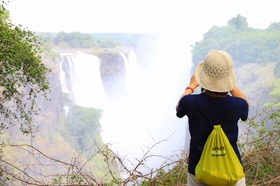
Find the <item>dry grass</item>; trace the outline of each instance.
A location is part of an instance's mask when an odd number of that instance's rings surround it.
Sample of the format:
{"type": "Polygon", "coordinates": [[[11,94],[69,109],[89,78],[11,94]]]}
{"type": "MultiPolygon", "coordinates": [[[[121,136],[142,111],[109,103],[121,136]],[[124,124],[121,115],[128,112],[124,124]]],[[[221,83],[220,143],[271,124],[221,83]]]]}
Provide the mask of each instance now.
{"type": "Polygon", "coordinates": [[[249,185],[262,186],[260,185],[271,186],[279,186],[280,184],[280,145],[274,145],[276,146],[265,147],[258,149],[257,150],[248,152],[244,157],[243,155],[243,162],[245,170],[247,183],[249,185]]]}
{"type": "Polygon", "coordinates": [[[242,158],[246,175],[247,185],[262,186],[280,186],[280,114],[279,109],[271,108],[266,109],[268,110],[263,110],[263,112],[256,116],[251,118],[248,122],[248,131],[246,134],[246,140],[243,144],[243,153],[242,158]]]}

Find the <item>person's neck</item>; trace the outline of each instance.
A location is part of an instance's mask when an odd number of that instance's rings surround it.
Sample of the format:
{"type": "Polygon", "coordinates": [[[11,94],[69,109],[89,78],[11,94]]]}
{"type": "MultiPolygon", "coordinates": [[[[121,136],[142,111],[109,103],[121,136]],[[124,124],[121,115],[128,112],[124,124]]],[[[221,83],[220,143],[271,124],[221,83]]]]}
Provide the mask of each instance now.
{"type": "Polygon", "coordinates": [[[228,92],[215,92],[207,90],[204,91],[208,96],[212,97],[223,98],[227,96],[228,94],[228,92]]]}

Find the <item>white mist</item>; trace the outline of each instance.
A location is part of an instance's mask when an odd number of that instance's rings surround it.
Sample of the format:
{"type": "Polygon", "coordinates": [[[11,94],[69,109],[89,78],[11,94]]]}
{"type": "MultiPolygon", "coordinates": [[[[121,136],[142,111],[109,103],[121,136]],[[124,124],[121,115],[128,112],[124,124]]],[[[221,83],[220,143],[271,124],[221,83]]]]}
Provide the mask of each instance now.
{"type": "Polygon", "coordinates": [[[152,65],[148,68],[139,68],[137,64],[137,57],[132,50],[129,56],[126,60],[126,89],[124,95],[114,98],[106,99],[103,90],[99,69],[99,59],[95,56],[83,53],[77,53],[71,57],[73,60],[73,74],[71,78],[73,83],[73,92],[76,104],[81,106],[90,107],[101,108],[103,111],[101,122],[102,130],[102,137],[104,142],[110,144],[109,146],[114,152],[123,157],[128,167],[132,169],[150,148],[152,148],[149,155],[157,155],[153,158],[149,158],[145,163],[150,169],[159,167],[169,157],[175,154],[180,154],[181,152],[189,142],[186,120],[177,118],[175,108],[179,97],[189,82],[191,65],[190,48],[184,38],[172,35],[164,34],[159,36],[156,51],[156,56],[155,61],[151,61],[152,65]]]}

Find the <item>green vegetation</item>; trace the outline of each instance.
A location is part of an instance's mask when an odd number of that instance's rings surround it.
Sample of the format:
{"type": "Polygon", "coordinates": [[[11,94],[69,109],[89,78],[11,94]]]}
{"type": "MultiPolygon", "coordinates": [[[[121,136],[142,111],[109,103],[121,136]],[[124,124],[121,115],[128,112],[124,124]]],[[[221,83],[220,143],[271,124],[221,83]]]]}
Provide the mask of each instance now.
{"type": "Polygon", "coordinates": [[[177,185],[177,186],[181,185],[185,185],[186,182],[187,184],[187,172],[188,174],[187,168],[187,164],[186,159],[182,159],[178,161],[173,168],[168,171],[164,171],[164,170],[159,171],[157,175],[152,179],[148,180],[148,179],[141,182],[141,186],[164,186],[177,185]]]}
{"type": "MultiPolygon", "coordinates": [[[[65,120],[60,128],[60,132],[62,133],[64,138],[69,145],[78,152],[80,157],[83,161],[87,162],[87,166],[83,169],[91,174],[96,178],[102,178],[103,183],[112,181],[112,175],[105,175],[110,169],[115,178],[119,179],[120,176],[118,171],[114,165],[111,158],[108,162],[104,161],[104,157],[103,153],[107,153],[109,157],[113,155],[108,148],[103,142],[101,138],[101,128],[100,121],[102,113],[100,109],[91,108],[87,108],[75,105],[71,105],[65,117],[65,120]]],[[[80,178],[81,183],[76,180],[71,180],[75,183],[81,184],[86,182],[81,174],[80,178]]],[[[61,179],[65,177],[62,175],[61,179]]]]}
{"type": "MultiPolygon", "coordinates": [[[[0,185],[7,185],[11,184],[44,185],[47,183],[73,183],[84,184],[89,183],[88,179],[92,176],[92,180],[102,182],[110,182],[112,175],[116,178],[119,178],[119,173],[113,165],[113,160],[108,157],[108,162],[104,161],[104,157],[103,153],[110,154],[110,150],[102,141],[100,135],[100,126],[99,122],[101,115],[101,111],[93,108],[84,108],[72,105],[69,111],[71,115],[64,116],[63,105],[61,100],[62,96],[59,84],[59,75],[54,61],[44,54],[54,55],[51,51],[47,51],[45,44],[38,35],[21,26],[16,26],[11,23],[9,19],[9,12],[5,9],[6,1],[0,1],[0,72],[1,76],[0,81],[0,113],[1,117],[0,128],[1,139],[0,156],[0,185]],[[44,181],[33,179],[40,175],[44,177],[44,181]],[[50,173],[53,169],[57,171],[57,176],[50,173]],[[86,171],[90,176],[85,176],[86,171]],[[42,61],[47,59],[52,61],[42,61]],[[51,97],[51,102],[47,99],[51,97]],[[27,180],[23,180],[26,175],[27,180]],[[34,123],[38,123],[37,127],[34,123]]],[[[84,34],[75,34],[75,41],[68,37],[63,37],[63,33],[56,38],[59,44],[66,40],[71,47],[93,47],[85,41],[90,41],[91,36],[84,34]]]]}
{"type": "Polygon", "coordinates": [[[47,41],[52,45],[56,47],[63,48],[77,48],[81,49],[92,48],[113,48],[117,46],[117,40],[108,38],[94,38],[92,34],[89,34],[77,32],[65,33],[67,32],[61,32],[57,33],[37,33],[38,36],[47,41]]]}
{"type": "Polygon", "coordinates": [[[84,34],[77,32],[70,33],[68,34],[64,32],[61,32],[57,34],[53,41],[55,45],[63,47],[83,48],[87,48],[97,46],[97,44],[95,40],[94,41],[90,34],[84,34]]]}
{"type": "Polygon", "coordinates": [[[23,133],[27,134],[33,131],[32,125],[33,116],[39,112],[36,104],[36,99],[41,92],[46,96],[49,89],[48,81],[46,76],[50,70],[42,63],[40,54],[43,52],[44,46],[41,40],[32,32],[20,26],[13,25],[9,20],[9,14],[5,7],[5,1],[1,1],[0,8],[0,72],[1,76],[0,81],[1,92],[0,101],[0,115],[1,119],[0,124],[0,131],[8,128],[12,125],[19,125],[23,133]]]}
{"type": "MultiPolygon", "coordinates": [[[[74,105],[67,96],[62,94],[59,84],[59,69],[54,62],[48,63],[42,60],[42,54],[45,46],[40,38],[44,39],[53,48],[65,49],[72,48],[82,50],[94,48],[103,62],[101,66],[101,71],[103,82],[114,80],[122,77],[124,62],[118,51],[133,47],[140,57],[141,46],[155,41],[154,35],[145,34],[86,34],[77,32],[69,33],[34,33],[19,26],[12,25],[9,20],[9,14],[5,7],[5,1],[1,1],[0,12],[0,88],[0,113],[1,119],[0,132],[1,136],[0,157],[0,184],[51,185],[123,185],[127,183],[135,183],[145,186],[155,185],[153,186],[185,185],[187,177],[187,159],[184,154],[176,161],[168,165],[175,165],[169,169],[160,168],[144,175],[137,169],[144,166],[147,159],[158,155],[151,155],[149,150],[131,171],[126,165],[130,163],[110,150],[109,144],[104,144],[100,136],[100,120],[102,116],[102,111],[94,108],[86,108],[74,105]],[[46,94],[50,89],[51,102],[45,102],[46,94]],[[125,180],[120,179],[120,170],[128,174],[125,180]],[[33,133],[29,138],[20,135],[33,133]],[[52,72],[48,69],[46,64],[51,65],[52,72]],[[37,128],[33,125],[35,121],[39,124],[37,128]],[[38,105],[42,106],[43,110],[38,110],[38,105]],[[125,46],[128,48],[119,48],[119,46],[125,46]],[[67,114],[64,110],[67,106],[67,114]]],[[[280,84],[280,23],[273,23],[265,30],[249,28],[245,17],[239,15],[231,19],[225,27],[213,26],[204,36],[203,40],[194,44],[192,52],[194,66],[202,60],[208,50],[214,48],[225,50],[232,54],[241,80],[241,84],[250,100],[255,100],[256,96],[262,100],[258,114],[250,116],[248,122],[240,124],[245,126],[239,144],[242,154],[248,185],[279,185],[280,159],[280,116],[279,112],[280,84]]],[[[104,87],[114,87],[108,84],[104,87]]]]}
{"type": "Polygon", "coordinates": [[[43,33],[41,32],[36,34],[42,38],[42,39],[47,41],[52,45],[55,47],[64,48],[77,48],[81,49],[92,48],[114,48],[118,46],[123,46],[137,48],[140,42],[141,45],[141,41],[145,40],[145,42],[152,42],[156,39],[155,38],[154,34],[144,34],[138,33],[140,34],[132,33],[122,33],[124,34],[118,33],[107,33],[109,34],[101,33],[96,33],[92,34],[88,33],[72,32],[68,33],[64,32],[54,33],[43,33]]]}
{"type": "Polygon", "coordinates": [[[279,107],[280,107],[280,102],[279,104],[280,96],[280,78],[276,79],[272,82],[272,89],[269,94],[268,96],[268,100],[265,104],[265,105],[263,106],[268,107],[275,104],[279,107]]]}
{"type": "MultiPolygon", "coordinates": [[[[99,121],[101,117],[101,112],[99,109],[91,108],[86,108],[74,105],[70,107],[68,112],[66,116],[66,120],[64,126],[64,127],[68,134],[68,136],[74,139],[74,143],[73,146],[76,147],[77,151],[81,152],[85,150],[87,146],[91,146],[95,144],[91,143],[98,139],[95,138],[101,139],[100,138],[100,129],[101,127],[99,121]]],[[[97,144],[100,145],[104,145],[102,144],[97,144]]]]}
{"type": "Polygon", "coordinates": [[[264,30],[250,28],[245,17],[238,15],[238,16],[229,20],[227,26],[223,27],[213,26],[209,31],[205,33],[202,41],[196,42],[193,46],[192,53],[194,66],[201,62],[208,51],[213,48],[224,50],[228,52],[232,55],[233,60],[235,61],[235,65],[239,66],[243,64],[256,62],[262,64],[273,61],[278,63],[278,67],[280,59],[279,51],[280,35],[280,31],[279,27],[280,23],[274,23],[270,25],[271,26],[264,30]]]}
{"type": "Polygon", "coordinates": [[[239,85],[245,93],[247,97],[251,102],[251,112],[253,113],[261,107],[266,105],[273,104],[279,101],[278,80],[280,73],[280,57],[279,53],[280,43],[280,22],[272,23],[267,29],[256,29],[248,27],[247,19],[238,14],[237,16],[229,20],[226,26],[221,27],[215,26],[209,29],[209,31],[204,34],[204,38],[200,42],[196,42],[193,46],[192,52],[193,68],[204,59],[203,58],[209,50],[214,48],[224,50],[230,53],[233,58],[239,85]]]}
{"type": "Polygon", "coordinates": [[[247,123],[248,127],[247,133],[243,135],[244,142],[240,145],[244,151],[243,158],[244,166],[248,185],[279,185],[280,181],[279,177],[280,165],[280,128],[280,111],[279,106],[275,105],[264,109],[260,114],[256,115],[250,119],[247,123]]]}

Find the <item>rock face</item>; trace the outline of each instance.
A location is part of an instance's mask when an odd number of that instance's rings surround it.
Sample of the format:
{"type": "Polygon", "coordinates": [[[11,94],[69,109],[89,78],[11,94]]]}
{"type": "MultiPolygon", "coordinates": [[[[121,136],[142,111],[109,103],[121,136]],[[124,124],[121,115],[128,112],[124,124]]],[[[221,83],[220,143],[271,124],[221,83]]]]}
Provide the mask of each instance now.
{"type": "Polygon", "coordinates": [[[123,89],[124,89],[125,83],[125,60],[126,60],[125,56],[121,55],[121,53],[105,53],[97,55],[100,59],[100,74],[103,82],[104,90],[107,96],[111,97],[110,96],[111,93],[117,94],[121,94],[123,89]]]}

